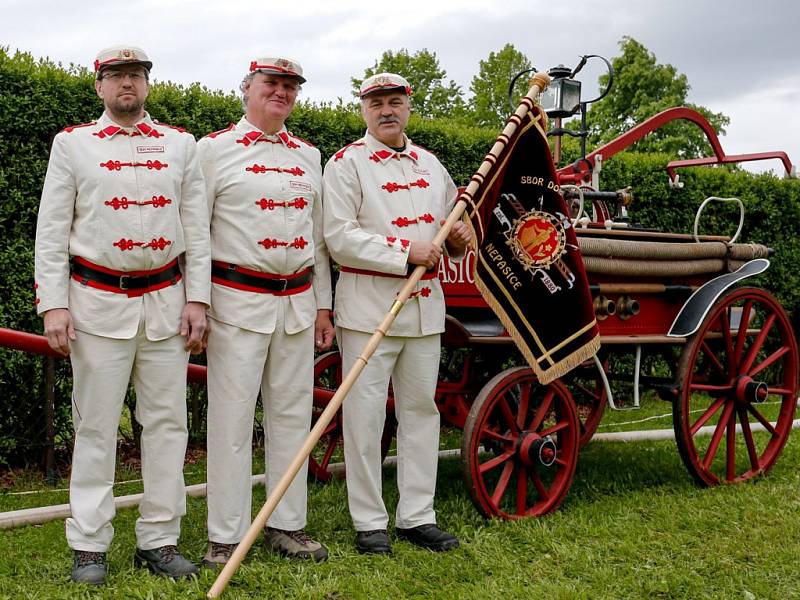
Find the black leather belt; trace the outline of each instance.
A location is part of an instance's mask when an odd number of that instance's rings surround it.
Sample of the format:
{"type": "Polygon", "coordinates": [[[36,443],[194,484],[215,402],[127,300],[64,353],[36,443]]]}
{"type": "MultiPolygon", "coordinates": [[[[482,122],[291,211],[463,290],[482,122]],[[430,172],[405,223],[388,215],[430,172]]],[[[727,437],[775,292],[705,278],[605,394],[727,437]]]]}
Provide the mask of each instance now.
{"type": "Polygon", "coordinates": [[[72,266],[72,278],[83,284],[118,293],[144,293],[157,289],[177,283],[181,278],[181,274],[177,259],[160,268],[147,271],[135,271],[129,272],[113,270],[90,262],[80,257],[73,257],[72,266]]]}
{"type": "Polygon", "coordinates": [[[241,289],[254,288],[250,291],[266,293],[284,294],[298,293],[305,290],[300,289],[309,286],[313,275],[313,270],[308,268],[300,272],[288,275],[283,275],[264,273],[244,268],[234,264],[218,261],[212,261],[212,281],[219,284],[241,289]]]}

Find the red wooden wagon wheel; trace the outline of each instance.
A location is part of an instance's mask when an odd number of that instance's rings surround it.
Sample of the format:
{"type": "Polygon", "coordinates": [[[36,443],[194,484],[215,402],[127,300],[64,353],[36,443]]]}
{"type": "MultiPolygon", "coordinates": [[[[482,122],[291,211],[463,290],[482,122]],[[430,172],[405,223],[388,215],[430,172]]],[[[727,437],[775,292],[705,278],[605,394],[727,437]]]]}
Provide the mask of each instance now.
{"type": "MultiPolygon", "coordinates": [[[[330,481],[332,475],[328,470],[331,463],[343,461],[343,414],[340,408],[326,428],[318,443],[312,451],[309,457],[308,472],[318,481],[324,483],[330,481]]],[[[342,382],[342,372],[341,357],[337,351],[331,351],[316,357],[314,371],[314,387],[334,393],[342,382]]],[[[387,398],[387,415],[381,442],[382,458],[386,458],[395,430],[394,403],[392,395],[387,398]]],[[[329,398],[315,392],[312,410],[312,428],[328,404],[329,398]]]]}
{"type": "Polygon", "coordinates": [[[765,291],[754,288],[741,288],[728,293],[713,306],[697,331],[689,340],[681,358],[678,373],[680,392],[673,405],[673,417],[677,443],[683,462],[695,480],[701,485],[712,486],[722,483],[737,483],[767,472],[775,463],[791,431],[798,392],[798,347],[787,315],[776,299],[765,291]]]}
{"type": "Polygon", "coordinates": [[[484,386],[473,403],[465,425],[462,441],[462,458],[466,485],[478,510],[486,516],[513,519],[546,514],[556,509],[562,502],[572,482],[579,452],[580,426],[572,397],[566,386],[558,380],[547,385],[540,385],[529,367],[515,367],[500,373],[484,386]]]}
{"type": "MultiPolygon", "coordinates": [[[[607,393],[597,366],[593,360],[589,360],[580,365],[561,379],[567,386],[572,396],[577,410],[580,428],[580,448],[584,447],[591,439],[601,421],[607,402],[607,393]]],[[[607,371],[608,358],[600,362],[607,371]]]]}

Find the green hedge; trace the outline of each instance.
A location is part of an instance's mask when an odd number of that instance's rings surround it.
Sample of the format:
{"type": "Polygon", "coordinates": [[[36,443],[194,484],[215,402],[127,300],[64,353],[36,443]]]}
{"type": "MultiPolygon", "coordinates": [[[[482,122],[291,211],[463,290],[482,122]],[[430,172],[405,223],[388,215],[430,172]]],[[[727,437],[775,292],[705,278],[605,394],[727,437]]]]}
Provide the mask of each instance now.
{"type": "MultiPolygon", "coordinates": [[[[33,303],[33,242],[38,204],[52,137],[66,125],[91,121],[100,115],[103,107],[94,93],[92,74],[79,67],[63,67],[0,47],[0,258],[0,326],[41,334],[41,320],[36,316],[33,303]]],[[[605,163],[602,178],[604,190],[632,185],[637,199],[631,210],[636,220],[648,226],[677,231],[690,231],[696,206],[708,195],[738,196],[746,203],[748,214],[742,240],[762,242],[778,250],[771,267],[762,282],[777,294],[788,309],[797,315],[800,303],[797,267],[800,251],[797,235],[800,209],[800,183],[724,169],[694,169],[681,172],[686,187],[680,191],[668,187],[665,169],[669,157],[654,155],[622,155],[605,163]]],[[[43,449],[42,360],[0,348],[0,465],[39,461],[43,449]]],[[[146,107],[154,118],[187,129],[198,138],[239,119],[242,111],[237,96],[207,89],[197,84],[188,86],[160,83],[153,85],[146,107]]],[[[412,117],[408,132],[414,141],[436,153],[458,183],[466,184],[497,135],[497,131],[465,127],[446,120],[424,120],[412,117]]],[[[362,135],[365,127],[353,105],[316,105],[300,102],[287,125],[294,133],[318,145],[325,161],[335,151],[362,135]]],[[[71,435],[69,408],[69,371],[66,361],[60,361],[57,372],[58,390],[56,426],[59,439],[67,446],[71,435]]],[[[730,210],[711,211],[708,233],[733,233],[736,218],[730,210]]],[[[193,423],[194,435],[202,437],[202,423],[193,423]]]]}

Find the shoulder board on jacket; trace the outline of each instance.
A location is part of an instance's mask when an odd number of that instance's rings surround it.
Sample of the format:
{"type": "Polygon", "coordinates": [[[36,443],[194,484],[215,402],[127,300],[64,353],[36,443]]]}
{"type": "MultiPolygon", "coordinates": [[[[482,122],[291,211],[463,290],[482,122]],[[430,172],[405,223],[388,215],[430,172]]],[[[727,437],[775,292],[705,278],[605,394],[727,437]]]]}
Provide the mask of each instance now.
{"type": "Polygon", "coordinates": [[[223,129],[210,133],[206,136],[204,137],[212,138],[212,139],[222,134],[233,130],[236,124],[232,123],[229,126],[223,129]]]}
{"type": "Polygon", "coordinates": [[[342,148],[334,154],[334,162],[335,162],[343,158],[345,153],[349,148],[354,147],[363,146],[366,144],[363,142],[354,142],[349,144],[348,144],[342,148]]]}
{"type": "Polygon", "coordinates": [[[159,126],[163,126],[171,129],[176,130],[182,133],[187,133],[186,129],[181,127],[171,125],[155,120],[152,121],[159,126]]]}
{"type": "Polygon", "coordinates": [[[310,142],[296,135],[291,132],[287,132],[289,136],[304,143],[308,146],[312,148],[316,148],[316,146],[310,142]]]}
{"type": "Polygon", "coordinates": [[[80,124],[68,126],[61,130],[63,132],[70,133],[74,131],[75,129],[80,128],[91,126],[96,124],[98,122],[96,121],[91,121],[91,122],[80,124]]]}
{"type": "Polygon", "coordinates": [[[415,142],[411,144],[410,143],[411,148],[415,148],[431,155],[435,157],[436,155],[435,153],[424,147],[415,142]]]}

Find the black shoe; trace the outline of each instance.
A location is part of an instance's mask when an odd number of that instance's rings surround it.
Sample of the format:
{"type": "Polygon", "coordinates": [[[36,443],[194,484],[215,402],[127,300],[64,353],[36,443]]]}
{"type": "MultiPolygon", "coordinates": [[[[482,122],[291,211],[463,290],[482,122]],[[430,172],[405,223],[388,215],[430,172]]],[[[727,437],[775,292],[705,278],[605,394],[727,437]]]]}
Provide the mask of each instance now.
{"type": "Polygon", "coordinates": [[[415,527],[406,529],[396,528],[396,533],[398,538],[406,540],[418,546],[434,551],[448,551],[459,547],[459,542],[457,538],[451,534],[443,531],[434,524],[425,524],[415,527]]]}
{"type": "Polygon", "coordinates": [[[364,554],[391,554],[391,547],[386,529],[363,531],[357,532],[355,544],[358,552],[364,554]]]}
{"type": "Polygon", "coordinates": [[[106,553],[75,550],[71,578],[73,582],[80,583],[85,583],[97,586],[104,585],[107,572],[106,557],[106,553]]]}
{"type": "Polygon", "coordinates": [[[176,545],[166,545],[159,548],[148,550],[144,550],[137,548],[134,558],[134,562],[137,567],[146,566],[152,573],[176,579],[183,577],[188,577],[199,573],[198,568],[192,563],[184,558],[179,552],[176,545]]]}

